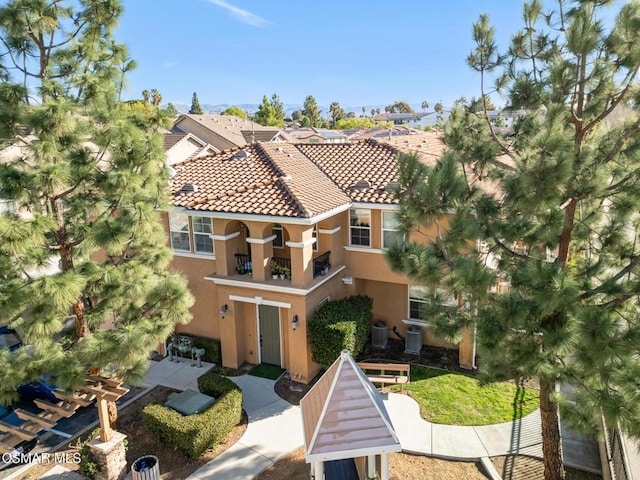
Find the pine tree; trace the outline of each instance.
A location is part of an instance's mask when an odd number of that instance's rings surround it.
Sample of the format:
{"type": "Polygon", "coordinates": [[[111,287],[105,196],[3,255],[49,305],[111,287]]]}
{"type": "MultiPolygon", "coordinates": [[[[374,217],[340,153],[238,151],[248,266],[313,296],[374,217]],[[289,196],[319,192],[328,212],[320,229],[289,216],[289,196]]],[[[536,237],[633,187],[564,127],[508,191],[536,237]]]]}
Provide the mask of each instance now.
{"type": "Polygon", "coordinates": [[[192,103],[189,112],[189,114],[201,115],[204,113],[202,108],[200,105],[197,94],[198,93],[194,92],[192,98],[192,103]]]}
{"type": "Polygon", "coordinates": [[[481,99],[485,97],[490,74],[512,107],[527,111],[517,123],[512,143],[507,143],[494,132],[488,117],[455,106],[443,132],[449,149],[433,169],[421,164],[415,156],[402,156],[397,194],[401,202],[399,220],[406,236],[427,225],[436,225],[437,236],[425,247],[410,240],[389,250],[388,258],[393,268],[435,291],[437,286],[459,296],[465,303],[454,312],[441,310],[435,299],[429,309],[429,319],[440,333],[454,339],[462,326],[476,327],[483,376],[488,380],[535,378],[539,380],[545,479],[564,478],[558,411],[568,423],[585,431],[601,431],[600,416],[636,438],[640,437],[640,408],[638,382],[640,375],[640,305],[640,183],[640,86],[636,78],[640,67],[640,2],[625,3],[609,29],[602,20],[602,9],[613,2],[594,0],[561,2],[559,11],[543,16],[540,3],[536,0],[524,5],[524,28],[513,36],[508,56],[499,53],[487,15],[483,15],[472,29],[476,47],[468,58],[469,65],[481,75],[481,99]],[[491,288],[499,280],[510,283],[508,290],[497,293],[491,288]],[[575,389],[571,401],[556,389],[562,385],[575,389]]]}
{"type": "Polygon", "coordinates": [[[312,127],[319,126],[320,120],[320,115],[321,111],[319,109],[316,101],[313,96],[310,95],[305,98],[303,105],[303,110],[302,110],[304,118],[303,121],[303,125],[307,127],[312,127]]]}
{"type": "Polygon", "coordinates": [[[170,334],[176,323],[187,322],[192,301],[183,278],[166,271],[171,256],[157,210],[165,205],[168,177],[159,125],[163,117],[157,106],[149,105],[150,116],[142,114],[119,101],[125,74],[136,64],[127,58],[126,48],[116,42],[111,33],[123,8],[117,0],[95,0],[27,2],[12,0],[0,9],[0,34],[3,44],[11,49],[1,55],[2,60],[12,59],[9,79],[0,87],[0,110],[11,117],[0,131],[0,144],[20,149],[20,156],[6,156],[0,168],[0,198],[14,200],[20,214],[3,214],[0,218],[0,303],[4,322],[16,328],[27,347],[11,352],[0,348],[0,401],[13,401],[17,386],[50,373],[59,388],[72,389],[83,383],[88,369],[107,370],[128,381],[142,378],[150,351],[170,334]]]}
{"type": "Polygon", "coordinates": [[[262,102],[254,116],[254,121],[259,124],[266,126],[270,126],[283,127],[285,114],[283,105],[280,100],[277,94],[273,93],[270,101],[265,94],[263,97],[262,102]]]}

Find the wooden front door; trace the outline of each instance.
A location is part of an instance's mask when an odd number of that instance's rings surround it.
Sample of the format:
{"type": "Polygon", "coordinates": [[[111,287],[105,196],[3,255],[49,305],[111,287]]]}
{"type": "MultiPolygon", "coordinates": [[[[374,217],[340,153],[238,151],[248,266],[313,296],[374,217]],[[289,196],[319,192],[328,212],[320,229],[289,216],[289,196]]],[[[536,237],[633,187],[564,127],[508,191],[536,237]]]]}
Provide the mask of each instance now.
{"type": "Polygon", "coordinates": [[[260,362],[274,365],[281,366],[280,333],[280,316],[278,307],[263,305],[259,305],[259,326],[260,358],[260,362]]]}

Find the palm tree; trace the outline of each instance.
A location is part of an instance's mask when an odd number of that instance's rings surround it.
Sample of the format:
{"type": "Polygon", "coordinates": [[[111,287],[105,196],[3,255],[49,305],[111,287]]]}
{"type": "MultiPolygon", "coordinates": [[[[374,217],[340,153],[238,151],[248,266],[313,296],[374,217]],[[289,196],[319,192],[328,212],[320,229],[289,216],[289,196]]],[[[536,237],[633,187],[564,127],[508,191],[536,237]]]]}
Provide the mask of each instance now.
{"type": "Polygon", "coordinates": [[[421,106],[424,112],[425,111],[429,108],[429,103],[427,101],[423,101],[421,105],[421,106]]]}

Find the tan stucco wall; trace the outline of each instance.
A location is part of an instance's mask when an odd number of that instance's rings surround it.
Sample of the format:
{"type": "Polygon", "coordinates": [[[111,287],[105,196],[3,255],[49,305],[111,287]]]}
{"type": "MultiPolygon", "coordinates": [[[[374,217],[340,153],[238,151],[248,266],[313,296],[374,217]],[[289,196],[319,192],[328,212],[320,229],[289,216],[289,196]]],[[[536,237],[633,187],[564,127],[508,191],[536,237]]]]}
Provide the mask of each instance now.
{"type": "MultiPolygon", "coordinates": [[[[381,250],[381,211],[372,210],[372,248],[345,248],[349,243],[348,211],[322,221],[317,230],[332,230],[340,226],[340,231],[330,234],[318,233],[318,251],[314,252],[312,246],[273,249],[271,242],[250,244],[254,265],[254,277],[237,277],[242,281],[271,281],[268,263],[271,256],[292,258],[292,280],[283,280],[282,287],[307,288],[315,282],[312,277],[312,258],[330,250],[332,270],[344,264],[345,269],[326,281],[306,295],[260,288],[247,282],[243,285],[218,285],[203,277],[215,274],[224,277],[235,273],[235,253],[248,253],[247,237],[262,239],[271,236],[272,222],[245,221],[246,229],[241,229],[238,220],[215,219],[213,225],[215,235],[241,234],[233,238],[215,241],[216,259],[175,256],[171,267],[186,276],[196,301],[192,309],[193,319],[190,324],[178,327],[179,331],[221,340],[222,365],[237,369],[243,362],[258,363],[259,354],[256,298],[291,304],[291,308],[280,307],[282,366],[288,369],[295,380],[308,383],[319,370],[319,366],[313,362],[307,339],[307,322],[322,300],[328,296],[333,300],[356,294],[368,295],[374,299],[373,318],[386,321],[389,331],[389,338],[397,338],[390,330],[395,326],[402,335],[406,334],[407,325],[401,321],[408,317],[408,279],[391,271],[381,250]],[[229,300],[231,295],[253,299],[253,303],[229,300]],[[226,303],[229,308],[224,320],[220,318],[219,307],[226,303]],[[294,315],[298,315],[298,325],[295,330],[290,326],[294,315]],[[352,277],[352,285],[343,284],[342,277],[352,277]],[[264,267],[261,272],[255,272],[260,265],[264,267]]],[[[285,241],[306,242],[312,237],[312,226],[283,225],[285,241]]],[[[460,361],[463,366],[472,365],[473,351],[473,335],[466,331],[461,344],[460,361]]],[[[455,348],[456,346],[436,338],[428,328],[423,328],[423,344],[455,348]]],[[[165,228],[168,228],[165,214],[165,228]]],[[[432,228],[428,233],[436,233],[432,228]]]]}

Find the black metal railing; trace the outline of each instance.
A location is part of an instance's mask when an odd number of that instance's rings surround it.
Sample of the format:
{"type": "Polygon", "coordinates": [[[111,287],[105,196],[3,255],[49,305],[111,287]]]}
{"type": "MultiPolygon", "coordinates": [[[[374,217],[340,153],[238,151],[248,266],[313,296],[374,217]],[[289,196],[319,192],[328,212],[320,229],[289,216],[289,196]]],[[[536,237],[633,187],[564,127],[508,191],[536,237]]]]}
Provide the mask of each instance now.
{"type": "Polygon", "coordinates": [[[326,275],[329,271],[331,267],[330,260],[330,256],[331,252],[328,251],[313,259],[313,278],[326,275]]]}
{"type": "Polygon", "coordinates": [[[286,268],[290,273],[291,269],[291,260],[290,258],[278,257],[272,257],[271,261],[272,265],[274,264],[279,266],[281,268],[286,268]]]}
{"type": "Polygon", "coordinates": [[[236,264],[236,273],[244,274],[252,271],[252,267],[251,256],[248,254],[235,254],[236,264]]]}

